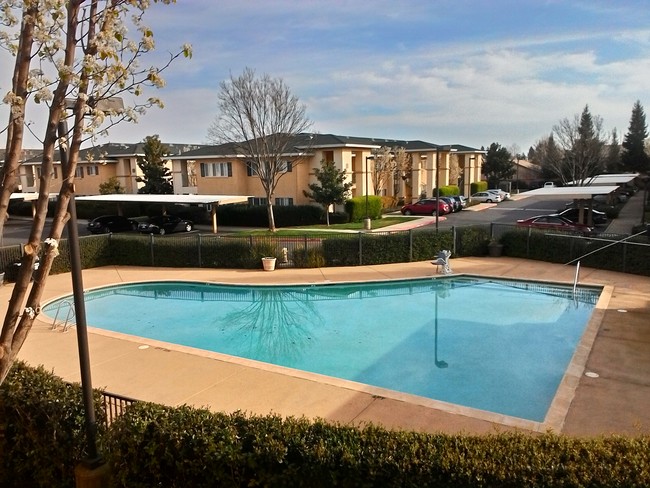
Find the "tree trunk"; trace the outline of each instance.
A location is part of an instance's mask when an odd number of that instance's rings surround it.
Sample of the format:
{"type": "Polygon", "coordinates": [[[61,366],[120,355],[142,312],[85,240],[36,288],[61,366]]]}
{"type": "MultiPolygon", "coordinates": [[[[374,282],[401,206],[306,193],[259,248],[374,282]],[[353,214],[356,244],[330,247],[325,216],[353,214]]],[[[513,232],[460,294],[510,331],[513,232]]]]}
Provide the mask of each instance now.
{"type": "Polygon", "coordinates": [[[269,227],[269,231],[274,232],[276,231],[276,229],[273,210],[273,206],[271,201],[271,197],[267,198],[267,210],[269,227]]]}

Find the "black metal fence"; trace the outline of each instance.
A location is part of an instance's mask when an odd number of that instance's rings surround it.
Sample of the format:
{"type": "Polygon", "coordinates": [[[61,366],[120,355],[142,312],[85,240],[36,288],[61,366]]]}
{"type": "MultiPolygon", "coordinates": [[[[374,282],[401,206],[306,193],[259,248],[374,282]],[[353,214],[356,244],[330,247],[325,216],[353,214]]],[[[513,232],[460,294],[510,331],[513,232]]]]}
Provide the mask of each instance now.
{"type": "Polygon", "coordinates": [[[139,400],[103,391],[101,392],[103,405],[106,413],[106,423],[108,427],[117,417],[123,414],[126,409],[132,404],[137,402],[139,400]]]}
{"type": "MultiPolygon", "coordinates": [[[[646,235],[634,236],[600,234],[587,236],[522,228],[515,225],[494,223],[480,226],[456,227],[438,232],[432,229],[423,228],[396,232],[352,232],[348,233],[308,232],[298,236],[254,235],[241,236],[192,233],[160,236],[132,234],[110,234],[80,237],[82,268],[89,268],[108,265],[252,269],[262,269],[262,257],[277,257],[277,267],[313,268],[317,267],[367,265],[432,260],[441,249],[450,249],[453,257],[486,255],[489,240],[498,240],[503,244],[503,255],[567,264],[580,258],[585,266],[650,276],[650,241],[646,235]]],[[[11,275],[17,269],[11,264],[20,259],[21,245],[0,248],[0,263],[7,272],[6,280],[11,281],[11,275]]],[[[59,256],[55,259],[51,273],[69,272],[70,268],[67,240],[59,242],[59,256]]]]}

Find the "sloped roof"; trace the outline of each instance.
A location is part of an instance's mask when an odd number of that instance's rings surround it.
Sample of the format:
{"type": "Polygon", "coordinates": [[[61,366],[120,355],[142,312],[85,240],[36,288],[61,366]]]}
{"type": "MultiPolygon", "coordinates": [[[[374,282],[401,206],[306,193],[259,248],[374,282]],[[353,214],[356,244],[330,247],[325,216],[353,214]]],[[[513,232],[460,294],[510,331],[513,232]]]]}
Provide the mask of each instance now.
{"type": "MultiPolygon", "coordinates": [[[[115,163],[120,157],[133,157],[144,156],[144,142],[136,143],[108,143],[81,149],[79,152],[79,161],[84,162],[91,161],[105,163],[115,163]]],[[[183,144],[171,144],[163,143],[168,149],[167,156],[174,156],[202,147],[201,145],[183,144]]],[[[29,158],[23,162],[27,164],[40,164],[42,159],[42,149],[36,153],[31,154],[29,158]]],[[[55,159],[60,155],[59,151],[54,152],[55,159]]]]}
{"type": "MultiPolygon", "coordinates": [[[[317,149],[343,147],[355,147],[371,149],[377,149],[383,146],[393,147],[397,146],[405,148],[406,152],[446,150],[450,148],[454,149],[458,152],[485,152],[478,149],[459,144],[445,145],[440,145],[419,140],[406,140],[345,136],[331,134],[303,133],[296,136],[292,144],[295,149],[295,154],[303,153],[305,149],[317,149]]],[[[227,143],[219,145],[204,146],[197,149],[188,151],[169,159],[192,158],[196,159],[207,158],[216,156],[229,157],[241,156],[241,151],[238,150],[238,145],[233,143],[227,143]]]]}

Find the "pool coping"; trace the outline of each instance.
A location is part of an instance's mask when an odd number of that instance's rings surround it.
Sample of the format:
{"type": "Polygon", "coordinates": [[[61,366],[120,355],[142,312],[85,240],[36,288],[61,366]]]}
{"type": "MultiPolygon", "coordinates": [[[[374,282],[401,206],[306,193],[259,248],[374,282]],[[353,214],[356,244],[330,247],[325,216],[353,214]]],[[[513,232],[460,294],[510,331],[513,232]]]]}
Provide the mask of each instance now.
{"type": "MultiPolygon", "coordinates": [[[[366,395],[378,400],[387,399],[397,401],[383,404],[397,413],[409,405],[426,408],[414,410],[424,418],[415,426],[416,430],[441,430],[440,425],[420,425],[429,421],[436,411],[453,416],[443,416],[447,422],[451,417],[455,423],[451,431],[478,432],[512,428],[535,432],[554,430],[560,432],[565,428],[567,417],[577,390],[583,380],[587,362],[615,288],[610,279],[581,280],[583,286],[602,287],[601,295],[570,362],[545,418],[544,422],[536,422],[480,410],[361,384],[354,382],[291,369],[182,346],[173,346],[164,342],[137,338],[90,327],[89,331],[92,337],[104,337],[130,343],[132,347],[145,344],[154,349],[167,350],[224,362],[300,379],[366,395]]],[[[279,276],[261,271],[227,273],[229,279],[207,278],[196,279],[196,273],[211,274],[203,270],[152,270],[124,267],[106,267],[118,274],[104,273],[89,280],[87,289],[134,281],[165,281],[160,275],[175,275],[173,281],[196,281],[231,284],[235,281],[251,284],[302,284],[400,280],[438,276],[429,263],[408,263],[399,267],[387,265],[348,269],[348,276],[333,279],[329,269],[307,272],[309,276],[296,279],[295,274],[305,275],[305,269],[279,276]],[[365,273],[379,275],[372,279],[359,276],[365,273]],[[137,280],[124,275],[137,274],[137,280]]],[[[528,273],[511,273],[526,260],[494,259],[485,258],[481,263],[511,267],[510,272],[496,273],[470,271],[454,274],[497,279],[519,279],[564,286],[573,281],[570,269],[542,263],[556,279],[550,280],[532,276],[528,273]]],[[[403,419],[388,419],[386,411],[380,412],[378,421],[370,415],[378,409],[364,400],[364,408],[350,420],[345,416],[345,422],[360,423],[369,422],[385,424],[392,428],[415,428],[403,419]]],[[[62,370],[62,376],[74,379],[78,374],[73,364],[65,367],[54,366],[54,370],[62,370]]],[[[61,293],[48,293],[50,298],[70,294],[69,281],[61,286],[61,293]]],[[[38,364],[37,351],[26,350],[23,356],[38,364]]],[[[473,268],[479,261],[473,259],[465,261],[473,268]]],[[[299,412],[311,417],[310,411],[300,408],[299,412]]],[[[459,268],[462,258],[451,262],[459,268]]],[[[123,393],[110,386],[108,390],[119,394],[123,393]]],[[[596,275],[607,273],[598,271],[596,275]]],[[[47,321],[39,321],[46,326],[47,321]]],[[[538,274],[541,268],[535,267],[538,274]]]]}

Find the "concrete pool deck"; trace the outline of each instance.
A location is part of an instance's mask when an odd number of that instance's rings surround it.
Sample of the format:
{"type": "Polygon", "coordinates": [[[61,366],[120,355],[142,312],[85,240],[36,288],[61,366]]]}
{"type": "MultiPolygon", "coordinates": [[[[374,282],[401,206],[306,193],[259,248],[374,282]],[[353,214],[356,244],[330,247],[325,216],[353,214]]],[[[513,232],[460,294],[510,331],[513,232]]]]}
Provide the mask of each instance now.
{"type": "MultiPolygon", "coordinates": [[[[606,289],[544,423],[537,423],[390,391],[355,383],[180,346],[89,328],[90,355],[93,386],[124,396],[171,405],[187,404],[227,412],[239,410],[255,414],[277,413],[283,416],[303,416],[359,425],[370,422],[394,429],[407,429],[426,432],[482,433],[517,429],[535,431],[551,430],[574,435],[595,435],[615,433],[625,435],[650,434],[650,278],[587,268],[581,268],[579,284],[603,285],[606,289]],[[596,373],[597,377],[585,376],[585,372],[596,373]]],[[[146,268],[114,266],[84,270],[83,277],[85,289],[116,283],[156,280],[188,280],[206,282],[252,284],[306,284],[427,277],[436,276],[436,267],[424,262],[341,268],[250,270],[146,268]]],[[[51,319],[40,315],[18,357],[33,365],[42,365],[68,381],[79,381],[79,367],[75,329],[64,332],[51,330],[51,319]]],[[[510,258],[495,258],[460,258],[450,260],[454,273],[567,283],[573,284],[576,267],[510,258]]],[[[43,303],[71,292],[70,274],[49,276],[43,303]]],[[[12,285],[5,285],[0,291],[4,304],[9,298],[12,285]]],[[[499,314],[499,310],[484,310],[476,313],[499,314]]]]}

